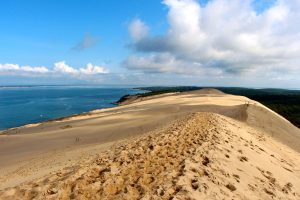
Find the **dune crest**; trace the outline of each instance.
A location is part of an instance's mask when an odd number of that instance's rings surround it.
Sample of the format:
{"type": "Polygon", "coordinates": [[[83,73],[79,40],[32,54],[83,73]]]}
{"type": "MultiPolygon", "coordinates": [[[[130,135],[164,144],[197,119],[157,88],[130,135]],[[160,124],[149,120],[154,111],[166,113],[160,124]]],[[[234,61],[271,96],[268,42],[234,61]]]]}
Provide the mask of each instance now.
{"type": "Polygon", "coordinates": [[[216,114],[200,112],[188,115],[184,118],[176,121],[163,128],[121,143],[98,155],[96,159],[82,163],[75,167],[65,169],[41,179],[0,192],[0,197],[4,199],[30,199],[34,198],[41,199],[67,199],[71,198],[82,199],[225,199],[300,199],[300,193],[296,188],[300,188],[299,153],[287,147],[282,147],[280,143],[268,135],[231,118],[216,114]]]}
{"type": "Polygon", "coordinates": [[[217,89],[211,88],[205,88],[197,90],[190,92],[191,93],[199,94],[214,95],[225,95],[225,93],[217,89]]]}

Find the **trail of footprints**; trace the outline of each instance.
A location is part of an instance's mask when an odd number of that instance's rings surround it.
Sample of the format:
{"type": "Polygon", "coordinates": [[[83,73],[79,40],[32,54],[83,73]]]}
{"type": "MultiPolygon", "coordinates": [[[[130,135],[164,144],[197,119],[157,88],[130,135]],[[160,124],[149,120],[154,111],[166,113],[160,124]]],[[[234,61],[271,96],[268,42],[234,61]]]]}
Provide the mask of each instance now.
{"type": "MultiPolygon", "coordinates": [[[[224,163],[230,164],[230,159],[237,159],[245,164],[249,164],[251,162],[240,148],[231,145],[233,141],[239,141],[243,146],[262,153],[267,153],[252,142],[245,139],[232,132],[223,125],[227,123],[227,119],[215,114],[207,113],[196,113],[178,121],[166,128],[158,132],[149,134],[130,141],[119,144],[110,150],[100,154],[96,161],[73,168],[67,168],[54,175],[50,175],[45,179],[0,192],[0,196],[13,199],[14,195],[19,195],[26,199],[124,199],[193,199],[197,197],[210,199],[231,198],[243,198],[237,193],[239,184],[244,181],[240,178],[243,169],[237,169],[235,173],[230,173],[223,169],[224,163]]],[[[276,197],[272,187],[280,187],[284,193],[294,192],[291,182],[281,187],[271,173],[258,168],[262,175],[261,180],[263,185],[267,179],[273,186],[260,188],[271,197],[276,197]]],[[[249,183],[247,188],[254,191],[260,189],[256,186],[249,183]]]]}

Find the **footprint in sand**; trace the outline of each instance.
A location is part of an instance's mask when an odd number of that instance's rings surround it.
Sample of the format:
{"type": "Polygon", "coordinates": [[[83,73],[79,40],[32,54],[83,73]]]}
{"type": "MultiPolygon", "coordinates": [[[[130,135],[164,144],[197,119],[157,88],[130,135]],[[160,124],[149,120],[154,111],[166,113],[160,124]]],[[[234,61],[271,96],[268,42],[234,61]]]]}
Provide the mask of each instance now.
{"type": "Polygon", "coordinates": [[[229,183],[226,185],[226,189],[227,188],[231,191],[235,191],[236,189],[236,188],[233,184],[229,183]]]}
{"type": "Polygon", "coordinates": [[[242,157],[239,157],[239,159],[241,162],[245,162],[246,161],[247,163],[248,159],[248,158],[244,156],[240,156],[242,157]]]}

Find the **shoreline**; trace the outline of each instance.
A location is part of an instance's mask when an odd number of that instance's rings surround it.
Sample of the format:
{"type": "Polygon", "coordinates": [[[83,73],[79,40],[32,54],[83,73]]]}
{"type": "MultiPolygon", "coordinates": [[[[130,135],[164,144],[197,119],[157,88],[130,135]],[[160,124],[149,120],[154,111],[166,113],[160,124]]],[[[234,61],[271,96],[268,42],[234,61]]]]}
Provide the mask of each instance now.
{"type": "MultiPolygon", "coordinates": [[[[93,114],[92,112],[108,109],[114,108],[118,106],[113,106],[115,107],[110,107],[94,109],[89,111],[79,113],[56,118],[45,120],[39,122],[26,124],[19,126],[6,129],[2,130],[0,130],[0,135],[5,135],[5,132],[7,132],[20,129],[21,128],[35,127],[40,125],[43,124],[54,122],[62,122],[66,121],[75,117],[79,117],[88,116],[93,114]]],[[[116,104],[111,103],[111,104],[116,105],[116,104]]]]}
{"type": "Polygon", "coordinates": [[[45,120],[39,122],[26,124],[19,126],[6,129],[0,130],[0,135],[4,135],[5,133],[6,132],[16,130],[22,128],[32,127],[39,126],[39,125],[51,122],[62,122],[66,120],[70,119],[74,117],[87,116],[91,114],[91,112],[97,111],[100,110],[113,108],[115,107],[109,107],[105,108],[101,108],[95,109],[88,111],[75,114],[65,116],[51,119],[45,120]]]}
{"type": "MultiPolygon", "coordinates": [[[[141,95],[144,93],[139,93],[137,94],[131,94],[123,95],[123,96],[119,98],[119,100],[115,102],[111,102],[110,104],[113,105],[112,107],[100,108],[95,109],[88,111],[75,114],[46,120],[34,123],[25,124],[20,126],[10,128],[6,129],[0,130],[0,135],[5,135],[8,133],[6,132],[16,131],[19,129],[24,128],[35,127],[44,124],[54,122],[63,122],[71,119],[75,117],[78,117],[89,116],[93,114],[93,112],[98,111],[102,111],[108,109],[114,108],[130,104],[135,102],[129,102],[128,100],[132,98],[138,97],[134,100],[139,100],[143,101],[143,97],[141,95]],[[119,101],[125,96],[129,96],[129,99],[126,99],[123,101],[119,101]]],[[[153,94],[155,95],[151,95],[148,97],[160,96],[158,93],[157,95],[153,94]]],[[[173,93],[164,93],[164,95],[171,94],[173,93]]],[[[140,90],[142,89],[137,89],[140,90]]]]}
{"type": "MultiPolygon", "coordinates": [[[[30,123],[14,127],[3,129],[1,130],[0,128],[0,135],[5,135],[6,133],[4,132],[8,132],[20,129],[21,128],[34,127],[43,124],[51,122],[62,122],[66,120],[70,119],[74,117],[78,117],[91,115],[91,113],[96,111],[113,108],[120,106],[122,106],[122,102],[118,103],[124,96],[131,96],[129,97],[137,96],[142,94],[144,93],[139,93],[135,94],[127,94],[120,97],[118,101],[108,103],[112,106],[109,107],[92,109],[92,110],[82,112],[64,116],[50,119],[39,121],[40,122],[30,123]]],[[[132,88],[130,89],[142,91],[146,91],[146,93],[151,92],[151,91],[144,90],[137,88],[132,88]]]]}
{"type": "MultiPolygon", "coordinates": [[[[34,123],[30,123],[10,128],[0,129],[0,135],[5,135],[6,132],[16,131],[22,128],[32,127],[51,122],[62,122],[69,119],[76,117],[89,116],[93,112],[101,110],[109,109],[125,105],[150,99],[156,96],[159,97],[167,94],[178,93],[193,91],[200,89],[200,88],[205,89],[209,89],[209,87],[182,86],[170,87],[157,86],[155,87],[139,87],[129,88],[131,89],[140,91],[141,93],[132,94],[128,94],[121,96],[118,100],[114,102],[110,102],[110,107],[92,109],[92,110],[82,112],[64,116],[40,121],[34,123]]],[[[288,115],[281,113],[284,117],[288,119],[288,115]]],[[[272,107],[266,106],[270,108],[277,112],[279,111],[275,110],[272,107]]],[[[258,91],[265,90],[260,88],[256,90],[258,91]]],[[[232,95],[238,95],[245,96],[247,95],[235,94],[232,95]]],[[[222,88],[226,90],[233,88],[222,88]]],[[[244,88],[245,91],[250,89],[244,88]]],[[[265,105],[263,101],[259,101],[265,105]]],[[[277,89],[280,90],[287,90],[285,89],[277,89]]],[[[255,90],[254,88],[249,90],[255,90]]],[[[294,90],[288,90],[291,92],[294,90]]],[[[224,93],[231,94],[226,92],[224,93]]],[[[258,101],[255,99],[254,100],[258,101]]]]}
{"type": "Polygon", "coordinates": [[[159,97],[163,95],[167,95],[175,92],[169,92],[161,91],[158,93],[154,92],[150,90],[145,90],[142,88],[132,88],[130,89],[141,91],[141,92],[146,91],[143,93],[131,94],[127,94],[120,97],[117,101],[113,102],[110,102],[111,107],[99,108],[91,110],[84,112],[74,114],[50,119],[41,121],[39,122],[26,124],[19,126],[6,129],[0,130],[0,135],[6,135],[6,132],[15,131],[22,128],[35,127],[46,123],[55,122],[63,122],[74,117],[79,117],[92,115],[92,112],[113,108],[126,105],[140,101],[146,100],[148,99],[144,97],[159,97]],[[123,100],[124,97],[128,97],[124,99],[123,100]],[[135,101],[130,101],[132,100],[137,100],[135,101]]]}
{"type": "Polygon", "coordinates": [[[9,132],[16,131],[14,134],[18,134],[17,130],[24,128],[26,128],[37,127],[37,126],[53,122],[64,122],[71,119],[75,117],[80,117],[92,115],[94,111],[101,111],[122,106],[127,105],[141,101],[150,100],[148,99],[163,97],[163,96],[173,94],[199,90],[198,89],[198,87],[183,87],[179,86],[181,87],[175,87],[177,92],[166,90],[160,90],[156,91],[154,90],[150,90],[151,87],[147,87],[146,89],[140,88],[130,88],[134,90],[145,91],[144,93],[131,94],[127,94],[120,97],[119,100],[110,103],[113,107],[99,108],[88,111],[70,115],[65,116],[51,119],[45,120],[39,122],[26,124],[19,126],[6,129],[0,130],[0,136],[3,135],[9,135],[13,134],[9,132]],[[188,88],[186,89],[181,89],[181,90],[178,88],[188,88]],[[193,89],[188,89],[191,88],[193,89]]]}
{"type": "MultiPolygon", "coordinates": [[[[122,106],[90,112],[91,116],[64,118],[59,122],[49,122],[36,127],[24,128],[16,135],[0,136],[0,160],[6,161],[0,164],[0,194],[8,194],[24,196],[21,192],[39,191],[33,194],[46,194],[52,183],[63,183],[82,184],[81,180],[76,180],[82,173],[87,174],[86,178],[93,174],[99,175],[99,171],[88,171],[93,166],[100,170],[105,169],[97,162],[105,158],[104,163],[111,164],[104,173],[113,173],[115,177],[118,168],[122,173],[133,169],[141,169],[138,173],[145,174],[143,170],[156,170],[157,167],[135,168],[135,162],[125,159],[132,159],[131,155],[146,155],[141,158],[145,164],[157,162],[157,166],[170,162],[166,168],[174,166],[178,173],[182,173],[181,163],[187,167],[187,179],[196,172],[191,168],[200,169],[204,167],[211,176],[215,174],[224,175],[224,171],[240,175],[241,184],[234,180],[235,176],[225,178],[235,185],[238,191],[246,181],[261,183],[254,178],[259,175],[264,178],[264,174],[257,170],[256,165],[275,174],[279,171],[283,173],[283,177],[276,177],[276,181],[283,185],[295,175],[299,175],[297,168],[298,162],[293,164],[300,151],[298,144],[300,140],[299,130],[281,116],[262,105],[243,96],[229,95],[217,90],[208,89],[196,91],[146,97],[141,101],[122,106]],[[204,165],[200,158],[199,166],[189,162],[200,156],[201,150],[207,158],[204,165]],[[236,168],[246,171],[255,171],[256,175],[252,177],[253,181],[249,181],[249,176],[236,168]],[[259,160],[269,160],[273,167],[268,167],[259,163],[257,157],[262,156],[259,160]],[[277,168],[283,164],[281,158],[289,158],[288,162],[294,166],[284,165],[285,168],[277,168]],[[218,170],[211,171],[210,166],[220,163],[218,170]],[[113,162],[122,157],[120,168],[113,162]],[[183,158],[186,162],[171,160],[179,157],[183,158]],[[195,145],[199,151],[192,150],[190,145],[195,145]],[[158,152],[157,159],[152,159],[155,152],[158,152]],[[39,187],[32,187],[31,183],[39,184],[39,187]],[[214,145],[222,145],[217,148],[210,148],[214,145]],[[206,150],[213,150],[209,155],[206,150]],[[18,190],[24,186],[24,190],[18,190]],[[184,147],[181,152],[177,151],[184,147]]],[[[59,190],[63,191],[65,187],[61,185],[53,185],[59,190]]],[[[103,181],[112,181],[112,188],[116,188],[114,181],[108,178],[103,181]]],[[[162,174],[158,173],[153,180],[166,180],[157,178],[162,174]]],[[[292,186],[296,188],[299,182],[294,181],[292,186]]],[[[123,176],[128,177],[136,173],[131,173],[123,176]]],[[[147,177],[139,180],[148,181],[147,177]]],[[[90,184],[86,187],[92,189],[90,184]]],[[[227,180],[222,185],[228,184],[227,180]]],[[[100,186],[108,186],[101,183],[100,186]]],[[[212,184],[210,188],[215,188],[212,184]]],[[[162,185],[158,183],[154,185],[162,185]]]]}

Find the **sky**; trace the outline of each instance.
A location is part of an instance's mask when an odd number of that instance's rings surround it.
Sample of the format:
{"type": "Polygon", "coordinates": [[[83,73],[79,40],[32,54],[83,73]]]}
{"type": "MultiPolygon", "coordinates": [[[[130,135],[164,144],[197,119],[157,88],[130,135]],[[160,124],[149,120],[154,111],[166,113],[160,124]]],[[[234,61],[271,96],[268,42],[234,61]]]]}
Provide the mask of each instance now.
{"type": "Polygon", "coordinates": [[[68,84],[123,85],[181,85],[291,88],[300,88],[300,9],[300,0],[137,0],[123,1],[112,0],[108,1],[94,0],[12,0],[0,2],[0,85],[27,85],[36,84],[41,85],[68,84]]]}

